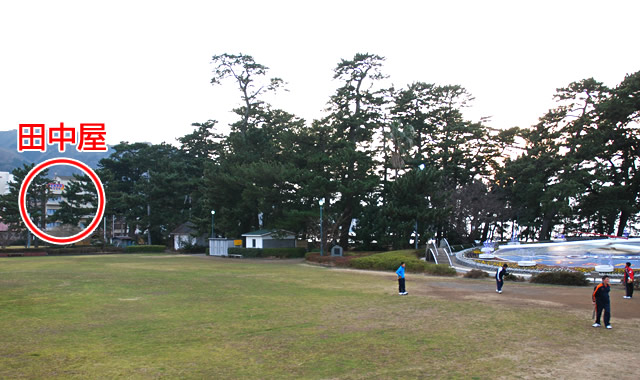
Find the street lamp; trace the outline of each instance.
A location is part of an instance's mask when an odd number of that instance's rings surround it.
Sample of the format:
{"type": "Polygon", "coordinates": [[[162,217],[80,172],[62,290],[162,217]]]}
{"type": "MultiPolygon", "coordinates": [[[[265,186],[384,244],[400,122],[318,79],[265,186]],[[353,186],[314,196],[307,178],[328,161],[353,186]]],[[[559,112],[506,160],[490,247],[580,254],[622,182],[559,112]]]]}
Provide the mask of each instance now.
{"type": "MultiPolygon", "coordinates": [[[[418,216],[416,216],[415,225],[415,234],[414,238],[415,248],[417,251],[418,247],[418,216]]],[[[422,163],[417,167],[422,171],[425,169],[425,165],[426,164],[422,163]]]]}
{"type": "Polygon", "coordinates": [[[320,251],[322,257],[323,255],[323,219],[322,214],[323,206],[325,202],[325,198],[323,198],[319,200],[320,212],[320,251]]]}
{"type": "Polygon", "coordinates": [[[215,238],[214,229],[214,219],[215,211],[213,210],[211,210],[212,222],[211,233],[211,237],[214,238],[215,238]]]}

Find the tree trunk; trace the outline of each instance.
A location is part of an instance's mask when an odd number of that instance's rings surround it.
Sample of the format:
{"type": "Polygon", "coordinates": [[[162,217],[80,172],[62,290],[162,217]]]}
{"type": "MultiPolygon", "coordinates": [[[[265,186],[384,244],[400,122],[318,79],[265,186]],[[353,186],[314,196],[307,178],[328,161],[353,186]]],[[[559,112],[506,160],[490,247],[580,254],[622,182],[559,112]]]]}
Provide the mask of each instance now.
{"type": "Polygon", "coordinates": [[[615,226],[615,222],[619,213],[613,213],[613,212],[608,215],[607,216],[605,221],[606,229],[606,234],[611,236],[614,232],[615,226]]]}
{"type": "Polygon", "coordinates": [[[553,223],[553,219],[556,215],[556,211],[555,210],[549,212],[544,215],[543,221],[539,236],[539,240],[550,240],[551,236],[551,232],[553,228],[554,224],[553,223]]]}
{"type": "Polygon", "coordinates": [[[620,215],[620,219],[616,236],[623,236],[628,220],[630,216],[628,209],[622,209],[620,215]]]}

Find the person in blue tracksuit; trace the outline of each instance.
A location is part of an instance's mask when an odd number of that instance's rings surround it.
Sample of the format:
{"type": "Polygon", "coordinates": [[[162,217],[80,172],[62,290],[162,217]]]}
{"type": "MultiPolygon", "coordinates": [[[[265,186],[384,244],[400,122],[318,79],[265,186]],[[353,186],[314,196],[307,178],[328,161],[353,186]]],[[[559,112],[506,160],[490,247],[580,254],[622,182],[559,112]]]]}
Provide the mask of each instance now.
{"type": "Polygon", "coordinates": [[[401,266],[397,269],[396,273],[398,277],[399,289],[399,295],[406,295],[409,293],[406,291],[405,284],[405,262],[401,262],[401,266]]]}
{"type": "Polygon", "coordinates": [[[610,277],[606,275],[602,277],[602,283],[598,284],[594,290],[592,295],[592,299],[594,306],[596,310],[596,322],[591,326],[596,327],[600,327],[601,315],[604,309],[604,323],[607,329],[611,329],[612,327],[610,323],[610,295],[609,297],[610,289],[610,277]]]}
{"type": "Polygon", "coordinates": [[[497,286],[496,292],[501,293],[502,293],[502,289],[504,282],[504,277],[507,273],[506,269],[507,269],[508,265],[505,263],[504,265],[497,270],[495,277],[496,278],[497,286]]]}

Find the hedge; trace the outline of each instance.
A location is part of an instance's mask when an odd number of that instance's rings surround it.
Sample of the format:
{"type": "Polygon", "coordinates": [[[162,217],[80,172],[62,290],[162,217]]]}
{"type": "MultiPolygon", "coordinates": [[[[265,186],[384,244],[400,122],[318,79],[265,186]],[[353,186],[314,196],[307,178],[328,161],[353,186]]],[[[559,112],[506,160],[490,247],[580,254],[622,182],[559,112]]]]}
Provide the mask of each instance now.
{"type": "Polygon", "coordinates": [[[209,249],[205,246],[204,245],[192,244],[186,243],[188,244],[183,244],[178,251],[181,253],[191,254],[196,253],[202,253],[209,249]]]}
{"type": "Polygon", "coordinates": [[[305,257],[306,252],[306,248],[266,248],[262,249],[263,257],[269,257],[274,256],[280,258],[300,258],[305,257]]]}
{"type": "Polygon", "coordinates": [[[125,252],[128,253],[160,253],[165,252],[166,247],[163,245],[133,245],[125,248],[125,252]]]}
{"type": "Polygon", "coordinates": [[[228,254],[231,255],[241,255],[245,258],[249,258],[262,257],[262,249],[258,248],[243,248],[233,247],[228,249],[228,254]]]}
{"type": "Polygon", "coordinates": [[[76,247],[58,248],[49,248],[46,250],[48,255],[54,256],[57,255],[79,255],[92,254],[115,253],[121,253],[124,251],[122,248],[113,246],[107,246],[104,248],[100,247],[82,246],[74,246],[76,247]]]}
{"type": "Polygon", "coordinates": [[[563,285],[586,286],[590,284],[590,281],[585,277],[584,273],[580,272],[562,271],[558,271],[556,272],[543,272],[532,276],[529,282],[537,283],[563,285]]]}
{"type": "Polygon", "coordinates": [[[456,274],[456,270],[444,264],[436,264],[428,263],[419,259],[416,255],[414,251],[390,251],[354,259],[349,262],[349,265],[354,268],[361,269],[386,270],[395,271],[399,267],[401,262],[405,262],[406,266],[405,268],[407,272],[412,272],[425,273],[437,275],[453,276],[456,274]]]}
{"type": "Polygon", "coordinates": [[[245,258],[267,257],[288,258],[300,258],[305,257],[306,249],[304,248],[234,248],[228,248],[228,254],[233,255],[241,255],[245,258]]]}
{"type": "Polygon", "coordinates": [[[111,246],[102,247],[88,246],[80,245],[82,246],[66,246],[62,247],[56,246],[44,246],[37,248],[22,248],[0,249],[0,256],[30,256],[41,253],[45,253],[52,256],[63,255],[84,255],[110,253],[120,253],[124,251],[123,248],[111,246]]]}

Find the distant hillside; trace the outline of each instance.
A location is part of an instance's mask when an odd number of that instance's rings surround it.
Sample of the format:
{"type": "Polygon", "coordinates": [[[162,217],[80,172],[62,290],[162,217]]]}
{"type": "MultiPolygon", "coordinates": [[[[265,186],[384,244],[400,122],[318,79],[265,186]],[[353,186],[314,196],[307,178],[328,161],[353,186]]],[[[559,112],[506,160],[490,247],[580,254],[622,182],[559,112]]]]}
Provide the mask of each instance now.
{"type": "MultiPolygon", "coordinates": [[[[78,152],[73,146],[69,145],[64,153],[59,152],[56,146],[49,146],[47,152],[43,153],[39,152],[23,152],[21,153],[17,151],[17,130],[11,130],[7,131],[0,131],[0,171],[10,171],[25,164],[38,163],[48,159],[60,157],[72,158],[80,161],[95,169],[102,158],[107,158],[111,153],[110,149],[106,152],[78,152]]],[[[50,170],[51,174],[66,175],[71,175],[79,172],[68,166],[59,165],[50,170]]]]}

